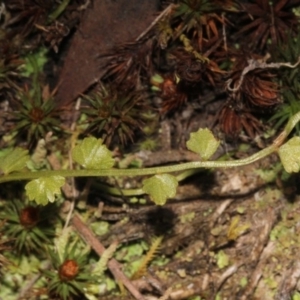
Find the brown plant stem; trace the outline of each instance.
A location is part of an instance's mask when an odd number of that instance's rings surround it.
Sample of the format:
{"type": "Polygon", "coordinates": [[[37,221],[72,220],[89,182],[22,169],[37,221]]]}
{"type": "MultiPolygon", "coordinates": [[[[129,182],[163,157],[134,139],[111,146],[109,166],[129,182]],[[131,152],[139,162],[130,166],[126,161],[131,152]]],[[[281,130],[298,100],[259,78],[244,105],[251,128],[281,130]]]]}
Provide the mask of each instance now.
{"type": "Polygon", "coordinates": [[[228,91],[235,93],[240,89],[244,80],[245,75],[251,71],[257,69],[277,68],[285,67],[294,68],[298,66],[300,62],[300,57],[298,57],[298,59],[296,63],[295,64],[291,64],[290,62],[285,63],[285,62],[270,63],[266,63],[266,61],[269,57],[269,55],[265,55],[267,56],[264,59],[260,60],[250,59],[248,60],[248,64],[243,70],[238,82],[236,86],[232,88],[230,85],[233,81],[231,79],[227,81],[226,87],[228,91]]]}
{"type": "Polygon", "coordinates": [[[152,29],[160,20],[171,12],[175,5],[173,4],[171,4],[167,6],[153,21],[137,38],[136,41],[138,41],[145,37],[152,29]]]}
{"type": "MultiPolygon", "coordinates": [[[[100,242],[89,228],[80,218],[76,213],[71,221],[73,226],[85,242],[90,245],[99,256],[103,255],[105,248],[100,242]]],[[[112,258],[108,263],[108,267],[114,276],[117,282],[122,282],[132,295],[138,300],[144,300],[144,298],[128,278],[124,274],[121,270],[119,264],[116,260],[112,258]]]]}

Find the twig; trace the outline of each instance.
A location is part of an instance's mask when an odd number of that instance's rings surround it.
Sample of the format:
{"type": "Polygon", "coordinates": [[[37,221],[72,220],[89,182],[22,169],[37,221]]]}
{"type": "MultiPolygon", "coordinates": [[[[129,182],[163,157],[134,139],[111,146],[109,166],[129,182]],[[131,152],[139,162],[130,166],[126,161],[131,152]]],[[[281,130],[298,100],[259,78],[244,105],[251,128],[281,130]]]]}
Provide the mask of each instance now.
{"type": "Polygon", "coordinates": [[[275,297],[275,300],[288,299],[290,299],[291,295],[293,291],[296,287],[300,277],[300,262],[296,260],[294,261],[293,261],[289,269],[285,271],[282,275],[281,283],[280,283],[278,291],[275,297]]]}
{"type": "Polygon", "coordinates": [[[0,5],[0,21],[2,17],[2,15],[3,15],[5,19],[6,10],[5,3],[2,2],[0,5]]]}
{"type": "Polygon", "coordinates": [[[213,228],[219,217],[220,217],[227,207],[229,207],[234,200],[235,199],[227,199],[225,202],[224,200],[220,206],[218,206],[218,207],[211,217],[210,220],[210,224],[211,228],[213,228]]]}
{"type": "Polygon", "coordinates": [[[172,291],[172,287],[169,287],[165,292],[162,297],[161,297],[157,300],[168,300],[170,296],[172,291]]]}
{"type": "Polygon", "coordinates": [[[225,52],[228,52],[227,41],[226,29],[225,22],[225,17],[223,12],[222,15],[222,33],[224,42],[224,46],[225,52]]]}
{"type": "MultiPolygon", "coordinates": [[[[70,208],[67,216],[63,230],[65,230],[68,226],[72,216],[75,206],[75,202],[77,195],[77,193],[75,189],[75,181],[74,177],[71,177],[71,188],[72,196],[70,208]]],[[[71,171],[73,168],[73,161],[71,152],[75,145],[73,145],[73,141],[70,149],[68,153],[69,163],[69,167],[71,171]]],[[[74,132],[76,128],[76,115],[78,114],[74,114],[73,122],[72,122],[70,130],[74,132]]],[[[79,97],[76,102],[75,109],[75,111],[79,111],[81,103],[81,98],[79,97]]]]}
{"type": "Polygon", "coordinates": [[[235,264],[226,269],[225,271],[218,280],[217,285],[216,291],[219,291],[221,287],[227,279],[231,276],[236,273],[239,268],[245,264],[243,262],[239,262],[235,264]]]}
{"type": "MultiPolygon", "coordinates": [[[[100,256],[105,252],[105,248],[96,237],[93,232],[89,229],[87,225],[82,222],[79,216],[75,214],[72,220],[72,225],[84,240],[93,248],[96,253],[100,256]]],[[[131,294],[138,300],[144,300],[144,298],[131,282],[124,274],[121,270],[119,264],[116,260],[112,258],[108,263],[108,267],[114,276],[117,282],[122,282],[131,294]]]]}
{"type": "MultiPolygon", "coordinates": [[[[266,266],[266,261],[274,250],[274,242],[270,242],[264,249],[260,256],[256,259],[260,260],[257,265],[252,274],[249,280],[249,282],[243,294],[244,295],[241,295],[239,299],[244,300],[250,299],[257,287],[260,280],[263,275],[263,271],[265,266],[266,266]]],[[[249,264],[250,266],[250,261],[249,264]]]]}
{"type": "Polygon", "coordinates": [[[296,63],[295,64],[287,63],[266,63],[268,56],[262,60],[249,59],[248,62],[248,66],[246,66],[243,70],[236,87],[231,88],[230,85],[232,81],[231,79],[227,81],[226,87],[228,91],[236,93],[240,88],[244,80],[245,75],[251,71],[257,69],[278,68],[285,66],[284,67],[294,68],[298,66],[300,62],[300,56],[298,59],[296,63]]]}
{"type": "Polygon", "coordinates": [[[136,41],[138,41],[142,39],[146,34],[150,32],[153,27],[166,15],[172,10],[175,5],[173,4],[171,4],[167,6],[166,9],[164,9],[144,31],[137,37],[136,41]]]}
{"type": "Polygon", "coordinates": [[[77,10],[78,11],[86,10],[91,3],[91,0],[86,0],[86,2],[78,7],[77,10]]]}
{"type": "Polygon", "coordinates": [[[252,295],[258,284],[262,276],[263,272],[263,267],[264,269],[266,259],[268,259],[274,248],[274,242],[270,241],[267,246],[266,245],[270,237],[270,233],[275,224],[280,212],[279,210],[269,209],[267,214],[268,218],[267,217],[260,231],[260,233],[256,240],[256,242],[253,247],[247,262],[250,266],[256,264],[255,268],[249,280],[249,282],[243,294],[240,298],[241,300],[245,300],[249,299],[250,295],[252,295]]]}

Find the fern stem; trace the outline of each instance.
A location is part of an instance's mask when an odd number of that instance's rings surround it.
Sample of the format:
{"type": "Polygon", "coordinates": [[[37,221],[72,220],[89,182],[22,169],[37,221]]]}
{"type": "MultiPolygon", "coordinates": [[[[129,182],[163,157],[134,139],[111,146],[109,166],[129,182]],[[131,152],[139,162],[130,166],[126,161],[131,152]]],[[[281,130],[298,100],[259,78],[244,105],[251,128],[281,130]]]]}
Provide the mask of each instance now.
{"type": "Polygon", "coordinates": [[[20,180],[30,180],[42,177],[56,176],[69,177],[91,177],[122,176],[129,176],[127,177],[140,176],[153,175],[167,173],[171,173],[196,169],[207,168],[205,169],[216,168],[228,168],[237,167],[253,163],[277,151],[279,147],[300,120],[300,111],[289,120],[289,121],[279,136],[274,141],[272,145],[246,158],[229,161],[198,161],[183,163],[175,165],[135,169],[111,169],[93,170],[89,169],[73,170],[57,170],[20,173],[14,173],[0,177],[0,183],[4,182],[20,180]]]}

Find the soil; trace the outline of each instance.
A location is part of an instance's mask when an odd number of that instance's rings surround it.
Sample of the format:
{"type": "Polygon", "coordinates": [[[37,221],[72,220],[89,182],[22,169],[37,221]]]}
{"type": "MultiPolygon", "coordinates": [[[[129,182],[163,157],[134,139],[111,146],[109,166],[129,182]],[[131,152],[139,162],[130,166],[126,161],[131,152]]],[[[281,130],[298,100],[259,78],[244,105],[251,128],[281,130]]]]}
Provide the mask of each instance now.
{"type": "Polygon", "coordinates": [[[150,244],[153,237],[164,236],[154,262],[143,277],[133,282],[145,295],[145,299],[161,299],[154,294],[165,295],[166,299],[195,299],[191,296],[201,296],[198,299],[290,299],[298,289],[297,284],[300,273],[300,266],[295,256],[299,249],[298,227],[299,223],[299,198],[295,193],[295,178],[291,178],[288,185],[283,186],[279,179],[279,174],[270,170],[270,165],[274,166],[278,163],[276,155],[246,167],[215,171],[205,171],[194,176],[178,188],[176,199],[171,200],[163,207],[152,206],[126,205],[121,207],[117,205],[105,204],[102,211],[102,219],[115,222],[108,234],[99,237],[101,241],[106,247],[116,240],[125,245],[144,238],[150,244]],[[273,181],[277,178],[277,184],[273,181]]]}

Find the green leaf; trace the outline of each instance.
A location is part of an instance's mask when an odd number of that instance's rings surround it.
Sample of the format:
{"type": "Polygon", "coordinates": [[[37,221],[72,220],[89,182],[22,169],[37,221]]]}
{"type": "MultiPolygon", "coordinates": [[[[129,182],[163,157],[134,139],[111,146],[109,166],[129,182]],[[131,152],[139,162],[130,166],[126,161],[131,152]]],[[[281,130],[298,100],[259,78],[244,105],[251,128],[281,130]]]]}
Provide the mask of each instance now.
{"type": "Polygon", "coordinates": [[[79,145],[75,146],[72,152],[72,158],[78,163],[87,169],[108,169],[112,168],[115,162],[112,157],[112,153],[108,150],[106,146],[102,144],[102,139],[97,139],[94,137],[88,137],[83,140],[79,145]]]}
{"type": "Polygon", "coordinates": [[[14,171],[18,171],[23,169],[26,165],[26,162],[30,159],[28,153],[28,151],[21,148],[15,148],[8,151],[0,158],[0,168],[5,175],[6,175],[14,171]]]}
{"type": "Polygon", "coordinates": [[[293,300],[300,300],[300,293],[299,292],[295,292],[297,293],[293,294],[292,299],[293,300]]]}
{"type": "Polygon", "coordinates": [[[294,137],[280,147],[278,151],[281,161],[286,172],[290,173],[295,172],[299,172],[300,166],[300,137],[294,137]]]}
{"type": "Polygon", "coordinates": [[[48,49],[46,47],[42,47],[42,48],[33,54],[28,55],[22,60],[25,62],[22,66],[22,75],[26,77],[28,77],[33,74],[37,74],[42,72],[45,64],[48,60],[47,53],[48,53],[48,49]]]}
{"type": "Polygon", "coordinates": [[[217,256],[217,264],[220,269],[221,269],[228,266],[229,264],[229,256],[222,250],[218,252],[216,256],[217,256]]]}
{"type": "Polygon", "coordinates": [[[60,188],[64,185],[65,181],[65,178],[61,176],[50,176],[48,177],[42,177],[31,181],[27,183],[25,187],[26,193],[30,201],[31,200],[35,200],[37,204],[45,205],[49,202],[54,202],[55,200],[55,195],[59,195],[62,193],[61,192],[60,188]]]}
{"type": "Polygon", "coordinates": [[[187,148],[192,151],[199,154],[200,155],[202,160],[207,160],[214,154],[218,147],[220,143],[221,142],[217,140],[209,129],[205,128],[206,129],[200,129],[196,132],[190,134],[190,138],[187,142],[187,148]]]}
{"type": "Polygon", "coordinates": [[[149,194],[152,200],[158,205],[164,205],[166,202],[167,198],[175,197],[176,193],[176,189],[178,185],[177,179],[173,176],[168,174],[159,174],[161,175],[156,175],[147,179],[146,178],[143,182],[143,190],[144,192],[149,194]]]}
{"type": "Polygon", "coordinates": [[[93,276],[101,276],[107,268],[108,261],[112,258],[118,246],[118,242],[116,241],[115,241],[103,252],[99,261],[94,265],[93,272],[93,276]]]}

